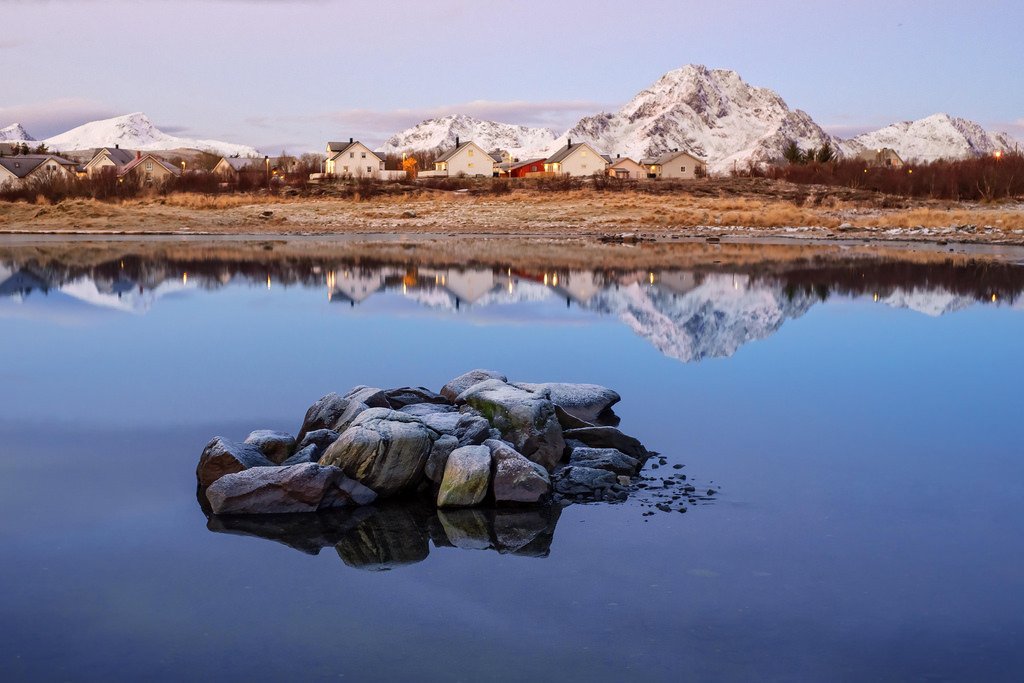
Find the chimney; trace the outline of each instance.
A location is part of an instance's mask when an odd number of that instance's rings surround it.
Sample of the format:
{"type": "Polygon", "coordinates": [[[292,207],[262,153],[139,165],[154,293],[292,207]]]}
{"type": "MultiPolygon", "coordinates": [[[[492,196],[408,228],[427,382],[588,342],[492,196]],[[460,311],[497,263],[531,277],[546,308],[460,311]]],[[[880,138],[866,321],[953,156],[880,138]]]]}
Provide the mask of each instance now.
{"type": "Polygon", "coordinates": [[[572,140],[571,138],[567,138],[567,147],[571,147],[572,145],[572,140]]]}
{"type": "Polygon", "coordinates": [[[678,153],[679,151],[679,149],[678,148],[674,148],[673,151],[674,152],[678,153]]]}
{"type": "Polygon", "coordinates": [[[354,141],[354,140],[351,136],[349,142],[351,145],[354,141]]]}
{"type": "Polygon", "coordinates": [[[621,154],[616,154],[616,158],[621,158],[621,154]]]}
{"type": "Polygon", "coordinates": [[[456,136],[455,145],[455,146],[457,149],[460,145],[460,137],[458,136],[456,136]]]}
{"type": "Polygon", "coordinates": [[[141,151],[137,151],[136,154],[136,159],[142,158],[141,157],[141,151]]]}
{"type": "Polygon", "coordinates": [[[115,149],[119,149],[119,143],[116,143],[115,145],[115,149]]]}

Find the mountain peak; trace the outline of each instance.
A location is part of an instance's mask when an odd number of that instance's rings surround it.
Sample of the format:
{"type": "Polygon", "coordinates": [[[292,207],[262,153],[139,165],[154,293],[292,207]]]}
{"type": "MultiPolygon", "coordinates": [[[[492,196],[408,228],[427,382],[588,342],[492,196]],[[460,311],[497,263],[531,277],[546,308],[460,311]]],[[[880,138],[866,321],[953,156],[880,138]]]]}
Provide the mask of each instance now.
{"type": "Polygon", "coordinates": [[[35,138],[30,135],[20,123],[14,123],[4,128],[0,129],[0,142],[23,141],[35,141],[35,138]]]}
{"type": "Polygon", "coordinates": [[[976,122],[941,112],[917,120],[898,122],[874,131],[862,134],[844,143],[843,148],[846,153],[856,153],[865,149],[875,149],[887,147],[895,150],[905,162],[930,162],[942,159],[960,159],[988,155],[1000,150],[1013,149],[1014,141],[1006,134],[989,132],[976,122]]]}
{"type": "Polygon", "coordinates": [[[391,137],[382,145],[381,150],[386,153],[396,153],[409,150],[436,151],[453,147],[457,138],[464,142],[471,140],[487,151],[502,149],[517,157],[545,155],[553,148],[555,134],[548,129],[523,126],[479,119],[465,114],[456,113],[424,121],[391,137]]]}

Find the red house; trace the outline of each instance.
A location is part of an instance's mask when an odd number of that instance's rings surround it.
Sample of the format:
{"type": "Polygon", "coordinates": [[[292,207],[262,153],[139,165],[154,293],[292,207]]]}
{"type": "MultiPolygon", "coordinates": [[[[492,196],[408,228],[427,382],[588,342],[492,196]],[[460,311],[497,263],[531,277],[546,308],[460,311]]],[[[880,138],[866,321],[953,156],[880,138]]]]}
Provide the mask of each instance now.
{"type": "Polygon", "coordinates": [[[529,173],[540,173],[544,172],[544,158],[538,158],[512,163],[509,168],[509,176],[515,178],[520,178],[524,177],[529,173]]]}

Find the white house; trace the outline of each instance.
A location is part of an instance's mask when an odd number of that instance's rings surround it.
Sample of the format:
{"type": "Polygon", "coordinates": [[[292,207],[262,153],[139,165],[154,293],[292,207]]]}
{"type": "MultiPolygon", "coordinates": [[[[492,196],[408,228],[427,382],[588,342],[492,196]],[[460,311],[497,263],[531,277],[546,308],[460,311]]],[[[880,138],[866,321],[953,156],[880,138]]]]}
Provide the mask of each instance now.
{"type": "Polygon", "coordinates": [[[687,152],[676,149],[658,157],[642,160],[641,164],[647,168],[648,172],[647,177],[652,178],[689,179],[706,176],[706,165],[704,161],[687,152]]]}
{"type": "Polygon", "coordinates": [[[488,152],[472,141],[462,143],[456,136],[456,147],[444,153],[435,160],[435,171],[419,174],[423,176],[430,177],[446,176],[450,177],[463,176],[474,176],[493,177],[496,160],[488,152]]]}
{"type": "Polygon", "coordinates": [[[608,168],[608,175],[612,177],[623,179],[632,180],[642,179],[647,177],[647,169],[637,162],[628,157],[619,157],[614,158],[608,168]]]}
{"type": "Polygon", "coordinates": [[[545,172],[562,175],[577,176],[590,176],[596,173],[605,174],[609,162],[588,143],[572,143],[571,138],[567,140],[567,144],[548,157],[545,163],[545,172]]]}
{"type": "Polygon", "coordinates": [[[33,179],[40,179],[50,176],[59,176],[71,179],[76,177],[77,164],[73,161],[53,155],[43,154],[29,154],[6,157],[0,157],[0,187],[7,186],[17,186],[33,179]]]}
{"type": "Polygon", "coordinates": [[[328,142],[324,172],[329,176],[344,177],[362,177],[378,179],[384,176],[385,160],[360,142],[350,138],[348,142],[328,142]]]}

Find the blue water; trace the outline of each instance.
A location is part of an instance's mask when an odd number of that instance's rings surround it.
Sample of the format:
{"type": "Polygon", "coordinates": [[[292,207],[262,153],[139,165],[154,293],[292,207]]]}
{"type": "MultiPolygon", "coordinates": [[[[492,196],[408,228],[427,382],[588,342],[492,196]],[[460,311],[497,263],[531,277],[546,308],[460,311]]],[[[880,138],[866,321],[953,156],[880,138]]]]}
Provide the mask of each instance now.
{"type": "Polygon", "coordinates": [[[563,287],[586,277],[561,270],[562,290],[536,273],[443,270],[459,287],[434,286],[426,266],[412,283],[363,269],[379,290],[353,303],[332,285],[350,266],[325,263],[299,283],[223,265],[219,277],[164,263],[161,276],[114,275],[120,268],[66,270],[0,259],[0,619],[0,670],[5,680],[810,680],[1021,680],[1024,669],[1024,426],[1021,410],[1024,269],[1006,266],[991,287],[951,265],[882,276],[854,291],[842,273],[815,275],[830,291],[807,290],[781,266],[768,274],[712,265],[700,272],[587,272],[596,289],[563,287]],[[424,543],[426,559],[370,572],[328,544],[315,556],[255,535],[212,533],[195,497],[194,462],[213,434],[240,439],[255,427],[296,431],[307,405],[326,392],[358,384],[439,386],[473,366],[496,368],[517,379],[599,382],[621,392],[621,427],[678,464],[697,484],[718,489],[713,503],[646,517],[645,501],[569,506],[532,557],[424,543]]]}

